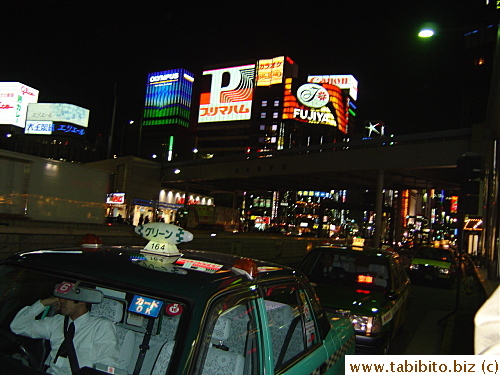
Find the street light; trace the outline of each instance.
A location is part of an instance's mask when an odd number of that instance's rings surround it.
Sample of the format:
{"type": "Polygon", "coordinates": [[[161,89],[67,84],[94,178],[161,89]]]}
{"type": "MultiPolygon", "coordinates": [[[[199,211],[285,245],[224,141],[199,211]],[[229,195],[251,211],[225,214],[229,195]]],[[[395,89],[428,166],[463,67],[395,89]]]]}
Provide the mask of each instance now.
{"type": "MultiPolygon", "coordinates": [[[[123,144],[124,140],[125,126],[127,124],[123,124],[122,129],[121,139],[120,148],[120,156],[123,156],[123,144]]],[[[130,125],[134,124],[134,120],[131,120],[127,123],[130,125]]]]}
{"type": "Polygon", "coordinates": [[[427,38],[431,37],[436,33],[431,29],[422,29],[418,34],[419,37],[423,38],[427,38]]]}
{"type": "Polygon", "coordinates": [[[418,34],[418,37],[423,38],[429,38],[433,36],[437,33],[438,33],[438,25],[432,22],[428,22],[423,24],[421,29],[418,34]]]}

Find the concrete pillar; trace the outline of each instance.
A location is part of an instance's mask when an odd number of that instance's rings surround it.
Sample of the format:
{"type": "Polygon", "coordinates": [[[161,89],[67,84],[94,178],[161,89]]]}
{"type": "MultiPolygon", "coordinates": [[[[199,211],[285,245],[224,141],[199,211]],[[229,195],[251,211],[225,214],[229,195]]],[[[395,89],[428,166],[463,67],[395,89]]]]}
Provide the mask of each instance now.
{"type": "Polygon", "coordinates": [[[373,240],[373,246],[377,247],[381,246],[382,221],[383,211],[383,197],[384,177],[384,173],[383,169],[378,171],[377,182],[376,194],[375,205],[375,228],[373,240]]]}

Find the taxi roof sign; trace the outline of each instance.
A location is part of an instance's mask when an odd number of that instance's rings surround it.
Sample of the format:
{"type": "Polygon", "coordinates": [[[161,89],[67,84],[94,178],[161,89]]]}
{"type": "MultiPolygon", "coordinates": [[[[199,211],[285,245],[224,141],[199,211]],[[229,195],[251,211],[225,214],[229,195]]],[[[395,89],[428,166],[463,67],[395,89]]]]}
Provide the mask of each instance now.
{"type": "Polygon", "coordinates": [[[190,242],[193,238],[193,234],[178,226],[161,222],[155,222],[137,226],[134,231],[149,241],[143,251],[163,255],[167,257],[172,257],[171,262],[174,262],[181,255],[176,245],[183,242],[190,242]]]}

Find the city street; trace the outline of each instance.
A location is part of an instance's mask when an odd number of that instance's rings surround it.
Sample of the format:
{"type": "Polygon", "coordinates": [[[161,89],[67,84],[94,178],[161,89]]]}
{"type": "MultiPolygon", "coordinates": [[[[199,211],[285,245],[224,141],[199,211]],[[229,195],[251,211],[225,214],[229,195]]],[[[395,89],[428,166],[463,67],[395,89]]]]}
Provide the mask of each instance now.
{"type": "Polygon", "coordinates": [[[444,286],[426,285],[413,283],[411,287],[412,295],[406,322],[402,331],[396,336],[391,345],[390,354],[420,355],[473,354],[473,334],[474,330],[473,321],[475,313],[484,301],[484,295],[479,282],[473,278],[462,279],[458,296],[456,286],[452,288],[444,286]]]}

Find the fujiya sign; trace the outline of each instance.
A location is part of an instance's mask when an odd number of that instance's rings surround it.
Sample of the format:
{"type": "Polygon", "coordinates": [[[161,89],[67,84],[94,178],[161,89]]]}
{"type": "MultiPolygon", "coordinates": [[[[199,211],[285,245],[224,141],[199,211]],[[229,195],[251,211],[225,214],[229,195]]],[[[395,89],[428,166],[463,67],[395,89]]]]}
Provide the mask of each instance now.
{"type": "Polygon", "coordinates": [[[297,91],[297,98],[299,102],[308,107],[313,108],[320,108],[325,106],[329,101],[330,97],[328,91],[323,87],[317,84],[312,83],[308,83],[300,86],[297,91]]]}
{"type": "Polygon", "coordinates": [[[310,123],[322,124],[336,126],[337,124],[331,111],[326,107],[330,100],[330,96],[327,90],[322,85],[311,83],[307,83],[300,86],[297,90],[296,96],[298,101],[307,108],[293,108],[293,118],[310,123]]]}

